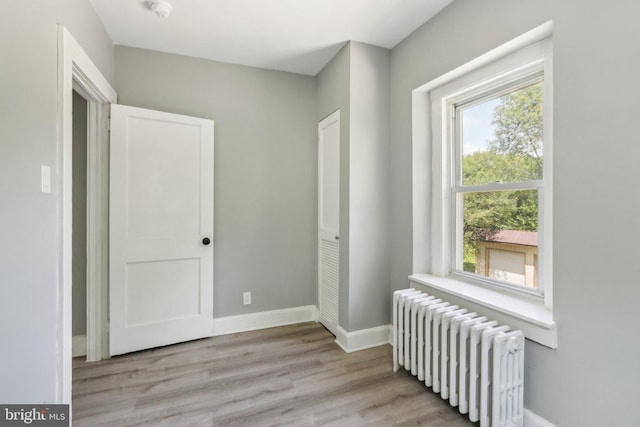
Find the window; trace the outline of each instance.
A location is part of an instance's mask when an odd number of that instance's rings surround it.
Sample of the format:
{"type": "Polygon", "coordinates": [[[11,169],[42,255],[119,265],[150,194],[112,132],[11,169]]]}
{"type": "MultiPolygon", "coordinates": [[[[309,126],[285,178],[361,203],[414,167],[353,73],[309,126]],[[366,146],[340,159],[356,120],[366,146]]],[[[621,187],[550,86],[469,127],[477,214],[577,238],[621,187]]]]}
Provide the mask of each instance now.
{"type": "Polygon", "coordinates": [[[552,348],[557,347],[557,328],[553,319],[552,264],[552,134],[552,23],[549,22],[413,90],[413,273],[410,277],[411,282],[426,287],[436,294],[450,295],[468,301],[471,307],[483,306],[480,312],[523,331],[528,338],[552,348]]]}
{"type": "Polygon", "coordinates": [[[523,48],[429,91],[431,103],[431,127],[434,164],[433,172],[434,246],[433,271],[442,276],[453,276],[459,279],[544,298],[545,289],[551,282],[550,235],[551,213],[550,182],[551,129],[550,43],[548,39],[523,48]]]}
{"type": "Polygon", "coordinates": [[[536,71],[513,82],[509,80],[499,87],[477,88],[479,93],[447,99],[445,107],[452,128],[447,141],[453,154],[451,189],[452,258],[451,273],[489,281],[494,284],[537,293],[542,293],[542,283],[538,287],[536,259],[538,255],[538,224],[543,221],[539,216],[543,202],[539,200],[544,188],[543,91],[544,79],[542,73],[536,71]]]}

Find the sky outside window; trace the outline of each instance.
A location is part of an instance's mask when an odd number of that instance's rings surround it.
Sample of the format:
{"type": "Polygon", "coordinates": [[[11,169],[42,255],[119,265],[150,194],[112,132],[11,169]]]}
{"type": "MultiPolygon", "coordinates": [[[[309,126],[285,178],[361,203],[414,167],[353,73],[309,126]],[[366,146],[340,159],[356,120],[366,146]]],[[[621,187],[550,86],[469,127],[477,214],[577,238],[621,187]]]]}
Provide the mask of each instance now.
{"type": "Polygon", "coordinates": [[[492,124],[494,108],[499,105],[501,99],[497,98],[462,110],[463,136],[463,143],[462,150],[464,156],[481,151],[488,151],[488,141],[494,138],[494,127],[492,124]]]}

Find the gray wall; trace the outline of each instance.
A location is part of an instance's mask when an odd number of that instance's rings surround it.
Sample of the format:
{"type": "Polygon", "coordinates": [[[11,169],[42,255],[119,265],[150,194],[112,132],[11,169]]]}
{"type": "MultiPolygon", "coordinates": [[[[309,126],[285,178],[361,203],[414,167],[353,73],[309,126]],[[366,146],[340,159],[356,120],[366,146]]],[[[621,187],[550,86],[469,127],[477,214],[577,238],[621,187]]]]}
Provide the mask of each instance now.
{"type": "Polygon", "coordinates": [[[337,109],[341,109],[340,226],[340,254],[339,325],[348,332],[387,324],[389,317],[389,254],[388,250],[389,210],[389,90],[390,50],[355,42],[349,42],[317,76],[317,117],[318,121],[337,109]]]}
{"type": "Polygon", "coordinates": [[[350,153],[349,176],[350,196],[349,207],[349,266],[350,270],[349,285],[348,332],[387,324],[390,318],[389,281],[389,251],[388,247],[389,227],[389,91],[390,50],[355,42],[351,42],[350,127],[349,149],[350,153]]]}
{"type": "Polygon", "coordinates": [[[54,182],[51,194],[41,194],[40,189],[40,164],[51,165],[52,178],[57,177],[57,23],[64,24],[108,79],[113,79],[113,47],[107,33],[88,2],[84,0],[14,2],[0,14],[2,33],[0,40],[0,121],[0,257],[0,338],[2,345],[0,356],[0,403],[56,402],[56,373],[60,355],[56,351],[58,333],[57,292],[58,243],[57,232],[57,199],[59,190],[54,182]]]}
{"type": "Polygon", "coordinates": [[[317,300],[317,189],[315,82],[313,77],[228,64],[119,46],[116,50],[116,90],[121,104],[141,107],[211,119],[215,120],[215,239],[214,316],[218,317],[314,304],[317,300]],[[242,291],[252,291],[252,305],[242,305],[242,291]]]}
{"type": "Polygon", "coordinates": [[[561,1],[458,0],[392,50],[391,66],[391,134],[392,236],[392,289],[406,287],[408,274],[412,273],[411,186],[411,90],[550,19],[554,21],[554,310],[559,330],[559,349],[553,350],[527,341],[525,406],[558,426],[637,425],[636,400],[640,393],[640,370],[636,367],[640,351],[636,321],[637,302],[640,297],[636,218],[640,204],[638,194],[640,148],[635,123],[640,111],[638,102],[640,66],[637,26],[640,4],[633,1],[561,1]]]}
{"type": "Polygon", "coordinates": [[[349,226],[349,168],[350,156],[349,149],[350,127],[350,95],[351,43],[347,43],[338,53],[321,71],[316,77],[316,100],[317,122],[318,122],[340,108],[340,228],[339,233],[340,237],[339,276],[339,325],[348,331],[349,307],[349,249],[350,245],[349,226]]]}
{"type": "MultiPolygon", "coordinates": [[[[559,426],[635,425],[635,400],[640,394],[640,370],[635,368],[640,350],[635,317],[640,265],[637,261],[635,217],[640,206],[637,198],[640,150],[635,125],[638,114],[640,60],[636,22],[640,7],[636,1],[518,0],[458,0],[391,51],[390,119],[391,289],[406,287],[411,268],[411,90],[544,22],[554,19],[554,222],[554,257],[555,313],[559,328],[559,349],[553,350],[527,342],[525,406],[559,426]]],[[[348,123],[351,106],[349,97],[352,59],[349,46],[316,78],[248,68],[118,47],[116,87],[123,103],[211,118],[216,122],[216,316],[316,303],[316,122],[340,106],[348,123]],[[242,307],[241,292],[254,291],[254,305],[242,307]]],[[[57,185],[49,195],[40,193],[40,164],[50,165],[55,178],[57,125],[57,22],[64,23],[109,80],[115,78],[112,43],[86,0],[63,0],[55,2],[16,2],[0,16],[4,36],[0,41],[0,55],[7,66],[0,67],[0,237],[0,336],[3,345],[0,354],[0,403],[56,402],[57,334],[57,185]]]]}
{"type": "Polygon", "coordinates": [[[86,334],[86,285],[87,247],[86,243],[87,233],[87,113],[88,102],[74,90],[73,95],[73,130],[72,187],[73,191],[72,234],[72,330],[73,336],[86,334]]]}

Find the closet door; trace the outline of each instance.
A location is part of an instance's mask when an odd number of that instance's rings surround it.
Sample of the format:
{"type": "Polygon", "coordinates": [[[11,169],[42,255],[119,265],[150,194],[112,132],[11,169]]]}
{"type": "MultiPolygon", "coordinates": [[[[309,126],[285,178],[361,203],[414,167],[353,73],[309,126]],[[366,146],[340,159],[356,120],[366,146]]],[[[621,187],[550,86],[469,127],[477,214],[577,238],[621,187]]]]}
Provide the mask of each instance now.
{"type": "Polygon", "coordinates": [[[318,188],[319,200],[318,207],[319,257],[318,261],[319,281],[319,321],[336,336],[337,332],[339,305],[339,254],[340,250],[339,237],[339,206],[340,184],[340,111],[338,110],[320,122],[318,127],[319,137],[319,148],[318,152],[319,164],[318,188]]]}
{"type": "Polygon", "coordinates": [[[110,354],[115,355],[210,336],[213,328],[213,121],[121,105],[111,105],[110,204],[110,354]]]}

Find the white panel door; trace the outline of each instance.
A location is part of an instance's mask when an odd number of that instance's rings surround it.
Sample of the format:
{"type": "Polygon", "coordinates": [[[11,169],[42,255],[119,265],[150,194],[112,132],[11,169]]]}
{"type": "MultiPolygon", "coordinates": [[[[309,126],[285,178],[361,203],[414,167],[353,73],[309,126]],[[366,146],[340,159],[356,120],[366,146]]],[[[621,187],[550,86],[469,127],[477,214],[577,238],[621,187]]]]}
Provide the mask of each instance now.
{"type": "Polygon", "coordinates": [[[213,121],[120,105],[111,106],[110,185],[110,354],[114,355],[211,336],[213,325],[213,121]]]}
{"type": "Polygon", "coordinates": [[[318,262],[319,280],[319,319],[322,324],[335,335],[337,334],[339,303],[339,206],[340,184],[340,111],[338,110],[319,123],[319,166],[318,187],[319,201],[318,205],[319,231],[319,258],[318,262]]]}

